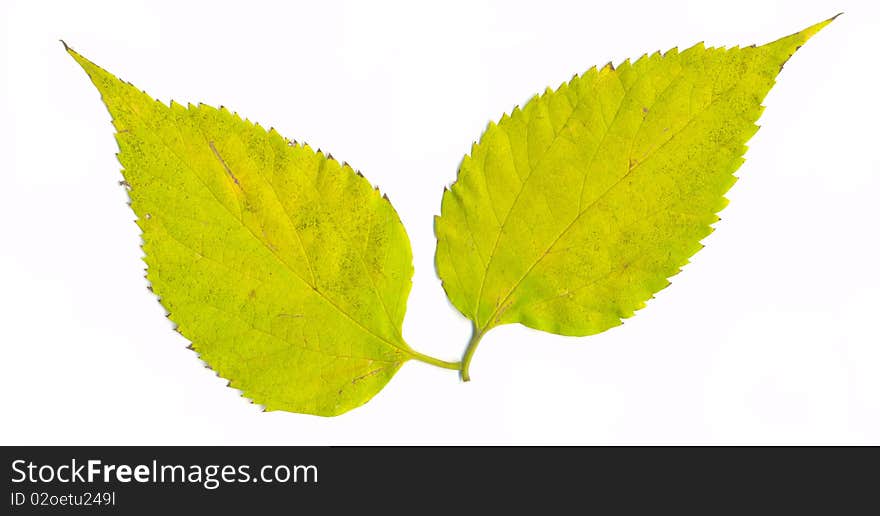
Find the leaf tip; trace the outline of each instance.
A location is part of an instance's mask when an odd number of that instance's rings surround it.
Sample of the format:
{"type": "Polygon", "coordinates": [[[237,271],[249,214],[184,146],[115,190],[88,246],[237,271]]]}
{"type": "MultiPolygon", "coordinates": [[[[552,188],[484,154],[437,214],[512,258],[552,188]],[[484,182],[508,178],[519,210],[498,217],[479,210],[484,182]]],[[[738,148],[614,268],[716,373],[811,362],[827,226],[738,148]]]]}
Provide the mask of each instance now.
{"type": "Polygon", "coordinates": [[[817,33],[836,19],[844,12],[840,12],[825,20],[815,24],[807,28],[800,32],[804,37],[805,41],[817,33]]]}
{"type": "Polygon", "coordinates": [[[795,47],[792,53],[798,49],[807,41],[842,14],[844,14],[841,12],[825,20],[812,25],[798,32],[782,38],[774,42],[770,43],[770,45],[781,43],[794,43],[795,47]]]}

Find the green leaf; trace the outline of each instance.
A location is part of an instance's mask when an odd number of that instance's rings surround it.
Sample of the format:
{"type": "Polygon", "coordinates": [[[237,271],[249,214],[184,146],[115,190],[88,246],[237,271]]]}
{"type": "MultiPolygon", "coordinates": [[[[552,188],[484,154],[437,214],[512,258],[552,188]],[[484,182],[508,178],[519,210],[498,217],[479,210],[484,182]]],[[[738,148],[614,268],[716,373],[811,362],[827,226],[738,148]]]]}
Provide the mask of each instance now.
{"type": "Polygon", "coordinates": [[[202,359],[245,396],[271,410],[285,410],[327,416],[340,414],[363,404],[380,391],[405,361],[412,358],[455,370],[460,366],[415,353],[400,335],[413,272],[410,242],[393,206],[357,172],[308,146],[289,142],[272,129],[268,131],[222,108],[160,103],[69,49],[69,54],[85,69],[112,115],[123,173],[143,237],[147,277],[180,333],[190,340],[202,359]]]}
{"type": "Polygon", "coordinates": [[[490,125],[461,165],[456,183],[443,194],[441,214],[434,222],[437,239],[436,265],[449,299],[474,325],[474,336],[464,359],[462,375],[466,380],[468,363],[482,335],[495,326],[514,323],[557,334],[580,336],[595,334],[618,325],[664,287],[696,251],[727,201],[722,195],[735,183],[734,171],[742,164],[746,141],[756,132],[762,102],[786,60],[833,18],[761,47],[718,49],[697,45],[680,53],[675,49],[598,70],[593,68],[553,91],[549,90],[490,125]]]}

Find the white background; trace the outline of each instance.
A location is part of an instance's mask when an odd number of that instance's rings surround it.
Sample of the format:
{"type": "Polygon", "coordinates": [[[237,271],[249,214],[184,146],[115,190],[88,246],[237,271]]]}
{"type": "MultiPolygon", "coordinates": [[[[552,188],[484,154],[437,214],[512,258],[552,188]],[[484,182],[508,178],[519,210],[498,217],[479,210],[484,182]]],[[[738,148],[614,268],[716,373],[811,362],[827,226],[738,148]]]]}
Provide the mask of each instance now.
{"type": "Polygon", "coordinates": [[[391,4],[360,2],[148,2],[1,2],[0,165],[0,444],[679,443],[880,443],[880,340],[877,328],[880,289],[878,233],[878,8],[874,1],[596,2],[452,2],[391,4]],[[469,337],[469,325],[447,302],[434,271],[432,217],[439,212],[441,189],[454,180],[459,160],[489,122],[550,84],[554,86],[589,67],[704,40],[714,46],[765,43],[841,12],[847,12],[799,51],[780,74],[720,224],[682,274],[624,326],[587,339],[564,338],[511,325],[494,330],[485,338],[472,364],[472,383],[460,384],[454,372],[410,362],[370,403],[336,419],[258,410],[202,365],[171,326],[143,279],[139,234],[122,188],[109,116],[90,82],[57,41],[61,38],[89,58],[159,98],[224,105],[287,136],[320,147],[353,164],[391,197],[412,239],[416,273],[403,333],[416,349],[455,361],[469,337]]]}

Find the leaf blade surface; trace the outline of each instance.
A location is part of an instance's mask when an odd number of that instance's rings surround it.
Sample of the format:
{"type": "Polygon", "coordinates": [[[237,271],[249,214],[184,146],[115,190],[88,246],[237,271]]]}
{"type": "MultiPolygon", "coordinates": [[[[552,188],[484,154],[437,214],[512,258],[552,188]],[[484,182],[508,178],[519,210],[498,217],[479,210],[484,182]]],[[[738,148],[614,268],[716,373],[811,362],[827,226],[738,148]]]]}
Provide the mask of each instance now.
{"type": "Polygon", "coordinates": [[[437,269],[448,297],[481,335],[496,325],[515,323],[558,334],[583,336],[603,332],[628,318],[669,281],[698,249],[727,200],[722,196],[736,182],[733,174],[743,162],[746,141],[756,132],[763,100],[783,65],[800,46],[832,20],[828,20],[761,47],[719,49],[696,46],[679,53],[676,49],[588,72],[531,100],[489,127],[462,162],[456,182],[444,192],[440,216],[435,219],[437,269]]]}
{"type": "Polygon", "coordinates": [[[293,144],[272,129],[268,131],[222,108],[160,103],[68,49],[96,85],[114,121],[122,171],[142,234],[148,281],[179,330],[209,366],[247,397],[271,410],[283,410],[327,416],[337,415],[365,403],[385,385],[405,361],[415,356],[400,334],[413,272],[409,239],[391,203],[355,171],[307,145],[293,144]]]}

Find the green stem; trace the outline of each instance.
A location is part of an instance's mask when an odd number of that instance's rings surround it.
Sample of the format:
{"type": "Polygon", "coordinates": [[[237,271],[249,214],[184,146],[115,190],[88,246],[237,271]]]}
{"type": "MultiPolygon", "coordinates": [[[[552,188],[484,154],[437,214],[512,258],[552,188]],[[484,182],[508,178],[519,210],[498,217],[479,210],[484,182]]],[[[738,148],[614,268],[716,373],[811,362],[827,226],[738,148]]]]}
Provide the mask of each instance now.
{"type": "Polygon", "coordinates": [[[469,366],[473,356],[486,330],[479,330],[474,323],[472,336],[465,351],[461,365],[460,372],[461,370],[461,379],[465,382],[470,381],[469,370],[469,366]]]}
{"type": "Polygon", "coordinates": [[[418,352],[414,350],[410,349],[409,352],[414,359],[442,368],[454,370],[461,370],[462,362],[450,362],[441,360],[418,352]]]}

